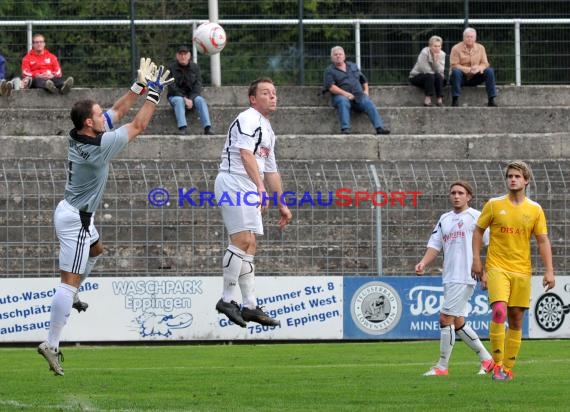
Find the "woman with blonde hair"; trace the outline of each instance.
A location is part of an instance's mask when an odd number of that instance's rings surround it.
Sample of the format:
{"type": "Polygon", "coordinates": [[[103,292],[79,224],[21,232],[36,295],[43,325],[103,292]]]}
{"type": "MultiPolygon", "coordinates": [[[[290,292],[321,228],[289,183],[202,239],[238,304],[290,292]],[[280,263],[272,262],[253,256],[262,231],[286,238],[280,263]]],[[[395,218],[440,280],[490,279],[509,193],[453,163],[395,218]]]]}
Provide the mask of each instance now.
{"type": "Polygon", "coordinates": [[[433,35],[428,42],[428,46],[423,48],[419,54],[415,65],[411,71],[409,76],[409,80],[411,84],[424,90],[425,91],[424,106],[432,106],[432,97],[437,96],[437,106],[443,106],[443,91],[444,81],[445,59],[446,54],[442,49],[443,41],[441,37],[433,35]]]}

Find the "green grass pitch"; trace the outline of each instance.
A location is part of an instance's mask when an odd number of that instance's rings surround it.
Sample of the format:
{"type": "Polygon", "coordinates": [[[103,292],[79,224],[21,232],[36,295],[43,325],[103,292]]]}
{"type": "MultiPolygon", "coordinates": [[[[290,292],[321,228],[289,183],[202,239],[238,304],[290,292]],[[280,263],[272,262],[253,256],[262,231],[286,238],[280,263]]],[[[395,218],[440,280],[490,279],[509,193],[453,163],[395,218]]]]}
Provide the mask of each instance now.
{"type": "Polygon", "coordinates": [[[58,377],[49,372],[47,364],[34,347],[0,347],[0,411],[304,411],[401,411],[570,411],[570,340],[524,341],[515,370],[515,380],[511,382],[493,382],[489,376],[478,376],[478,358],[458,339],[450,364],[450,375],[446,377],[422,377],[423,373],[437,361],[439,342],[289,343],[123,346],[63,346],[65,377],[58,377]]]}

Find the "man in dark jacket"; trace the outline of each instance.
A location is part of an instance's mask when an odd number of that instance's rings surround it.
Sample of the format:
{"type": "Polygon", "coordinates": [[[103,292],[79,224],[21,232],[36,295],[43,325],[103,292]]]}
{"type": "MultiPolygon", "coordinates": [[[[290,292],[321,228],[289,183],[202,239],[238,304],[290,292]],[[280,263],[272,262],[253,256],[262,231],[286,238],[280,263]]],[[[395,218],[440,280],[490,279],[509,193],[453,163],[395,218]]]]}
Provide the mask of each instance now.
{"type": "Polygon", "coordinates": [[[211,123],[207,103],[205,99],[201,96],[202,84],[202,80],[200,70],[198,65],[191,61],[191,54],[190,49],[186,46],[180,46],[177,51],[176,56],[176,61],[172,63],[169,69],[171,74],[176,81],[168,87],[168,100],[174,111],[178,128],[181,134],[187,134],[187,129],[186,110],[190,110],[196,108],[199,118],[204,129],[204,134],[209,135],[215,134],[211,128],[211,123]]]}

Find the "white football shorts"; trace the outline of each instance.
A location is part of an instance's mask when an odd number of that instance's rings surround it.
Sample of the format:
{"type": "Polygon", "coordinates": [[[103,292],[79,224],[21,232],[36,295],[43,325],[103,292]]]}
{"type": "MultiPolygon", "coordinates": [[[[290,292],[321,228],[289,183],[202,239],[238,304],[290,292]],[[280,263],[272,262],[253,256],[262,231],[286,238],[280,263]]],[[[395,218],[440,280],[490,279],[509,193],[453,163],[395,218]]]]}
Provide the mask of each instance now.
{"type": "Polygon", "coordinates": [[[83,274],[89,257],[90,246],[95,243],[99,239],[99,235],[94,225],[94,214],[91,216],[88,231],[83,227],[78,209],[69,204],[65,199],[59,202],[54,214],[54,221],[56,233],[60,242],[59,265],[60,270],[78,274],[83,274]]]}
{"type": "Polygon", "coordinates": [[[249,177],[222,172],[220,172],[216,178],[214,187],[215,191],[216,201],[221,210],[224,223],[229,235],[244,231],[251,231],[258,235],[263,235],[263,225],[261,213],[261,208],[256,206],[259,202],[259,197],[256,186],[249,177]]]}
{"type": "Polygon", "coordinates": [[[461,317],[466,317],[468,314],[468,303],[474,292],[475,285],[455,283],[446,283],[444,286],[444,301],[442,306],[441,313],[452,316],[461,317]]]}

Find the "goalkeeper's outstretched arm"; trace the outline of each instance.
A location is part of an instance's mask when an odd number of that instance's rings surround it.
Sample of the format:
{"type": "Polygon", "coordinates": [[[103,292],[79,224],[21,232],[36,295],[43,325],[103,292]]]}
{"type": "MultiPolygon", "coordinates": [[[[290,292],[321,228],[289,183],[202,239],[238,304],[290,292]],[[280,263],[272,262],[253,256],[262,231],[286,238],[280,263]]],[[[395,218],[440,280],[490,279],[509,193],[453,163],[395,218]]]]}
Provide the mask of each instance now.
{"type": "Polygon", "coordinates": [[[129,91],[127,92],[116,101],[111,109],[114,113],[115,117],[114,122],[119,122],[130,110],[134,105],[140,96],[144,96],[147,90],[147,78],[152,78],[156,70],[156,64],[149,58],[141,58],[136,80],[132,85],[129,91]]]}

